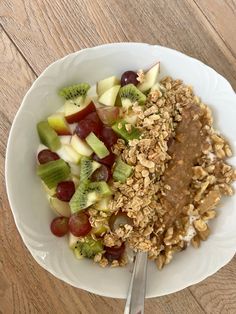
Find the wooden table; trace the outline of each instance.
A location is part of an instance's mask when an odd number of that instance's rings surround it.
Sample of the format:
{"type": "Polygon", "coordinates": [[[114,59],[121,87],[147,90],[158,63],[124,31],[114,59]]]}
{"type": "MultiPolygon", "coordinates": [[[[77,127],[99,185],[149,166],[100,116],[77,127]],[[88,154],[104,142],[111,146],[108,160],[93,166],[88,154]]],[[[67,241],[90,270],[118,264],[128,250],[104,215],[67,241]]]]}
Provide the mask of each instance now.
{"type": "MultiPolygon", "coordinates": [[[[23,313],[75,313],[92,314],[123,313],[124,301],[97,296],[72,287],[55,278],[39,266],[33,259],[25,247],[16,229],[8,202],[4,185],[4,160],[6,144],[11,124],[25,93],[39,74],[53,61],[67,54],[84,48],[106,43],[127,41],[144,42],[171,47],[197,58],[211,66],[227,78],[236,90],[236,0],[230,0],[145,0],[72,0],[0,0],[0,88],[1,92],[0,111],[0,167],[1,171],[0,198],[0,310],[0,314],[23,313]]],[[[236,257],[230,263],[214,275],[198,284],[174,294],[146,301],[146,313],[192,314],[205,313],[236,313],[236,257]]]]}

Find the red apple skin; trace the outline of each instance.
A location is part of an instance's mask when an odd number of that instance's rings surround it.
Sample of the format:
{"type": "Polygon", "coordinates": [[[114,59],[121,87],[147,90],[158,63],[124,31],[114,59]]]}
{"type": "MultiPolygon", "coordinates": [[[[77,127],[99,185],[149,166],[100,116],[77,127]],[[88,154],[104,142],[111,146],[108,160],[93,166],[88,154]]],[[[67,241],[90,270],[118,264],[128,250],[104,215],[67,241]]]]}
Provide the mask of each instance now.
{"type": "Polygon", "coordinates": [[[60,136],[67,135],[71,135],[71,132],[65,129],[66,130],[55,130],[58,135],[60,136]]]}
{"type": "Polygon", "coordinates": [[[78,122],[86,117],[88,114],[96,111],[96,108],[93,102],[90,102],[85,108],[71,115],[65,117],[66,121],[70,124],[78,122]]]}

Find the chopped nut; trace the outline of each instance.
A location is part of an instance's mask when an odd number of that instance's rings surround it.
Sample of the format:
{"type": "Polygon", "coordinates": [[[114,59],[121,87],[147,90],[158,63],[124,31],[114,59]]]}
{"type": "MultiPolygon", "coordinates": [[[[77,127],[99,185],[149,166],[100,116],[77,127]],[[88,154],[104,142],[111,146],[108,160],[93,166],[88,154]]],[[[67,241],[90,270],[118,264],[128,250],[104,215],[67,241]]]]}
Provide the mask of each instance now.
{"type": "Polygon", "coordinates": [[[122,129],[122,124],[120,123],[118,123],[118,127],[117,125],[118,129],[122,129]]]}
{"type": "Polygon", "coordinates": [[[200,246],[200,240],[198,236],[199,235],[196,235],[192,238],[191,243],[194,248],[199,248],[200,246]]]}
{"type": "Polygon", "coordinates": [[[137,73],[137,81],[140,81],[138,82],[143,83],[145,80],[145,75],[143,70],[139,70],[137,73]]]}
{"type": "Polygon", "coordinates": [[[207,221],[216,217],[216,211],[214,210],[209,210],[211,211],[207,211],[202,217],[202,218],[205,222],[205,219],[207,221]]]}
{"type": "Polygon", "coordinates": [[[108,260],[104,257],[100,260],[99,265],[102,267],[106,267],[108,264],[108,260]]]}
{"type": "Polygon", "coordinates": [[[156,260],[156,263],[159,270],[161,270],[163,267],[164,266],[166,257],[164,255],[160,254],[160,256],[159,254],[156,260]]]}
{"type": "Polygon", "coordinates": [[[204,231],[207,230],[207,225],[204,220],[199,219],[197,220],[196,220],[193,222],[194,226],[196,229],[196,230],[200,231],[204,231]]]}
{"type": "Polygon", "coordinates": [[[204,240],[208,240],[207,239],[210,234],[210,230],[208,226],[207,225],[207,229],[205,230],[199,231],[198,234],[201,240],[206,241],[204,240]]]}
{"type": "Polygon", "coordinates": [[[132,129],[132,125],[130,124],[125,124],[125,128],[129,134],[130,132],[131,134],[132,129]]]}

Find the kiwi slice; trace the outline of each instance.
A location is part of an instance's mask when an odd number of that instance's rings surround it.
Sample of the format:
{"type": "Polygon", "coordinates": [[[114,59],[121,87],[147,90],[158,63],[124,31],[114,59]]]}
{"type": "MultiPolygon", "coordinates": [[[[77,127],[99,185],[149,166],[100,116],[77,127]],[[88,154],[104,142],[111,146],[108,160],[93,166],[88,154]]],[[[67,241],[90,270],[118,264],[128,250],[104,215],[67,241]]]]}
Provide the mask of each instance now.
{"type": "Polygon", "coordinates": [[[74,99],[80,96],[86,96],[87,92],[90,87],[90,85],[86,83],[79,83],[81,84],[77,84],[70,86],[62,88],[59,92],[59,95],[63,97],[67,100],[72,99],[74,99]]]}
{"type": "Polygon", "coordinates": [[[75,213],[87,207],[87,196],[88,192],[89,182],[88,180],[85,180],[81,182],[75,192],[69,203],[71,210],[72,213],[75,213]]]}
{"type": "Polygon", "coordinates": [[[59,149],[61,145],[60,140],[57,134],[53,128],[49,125],[48,121],[44,120],[46,121],[42,121],[37,124],[37,129],[38,133],[41,143],[45,145],[51,149],[53,151],[55,151],[59,149]]]}
{"type": "Polygon", "coordinates": [[[91,237],[87,237],[84,242],[78,242],[77,245],[77,249],[79,246],[81,254],[83,257],[92,258],[97,254],[102,252],[103,250],[103,245],[101,240],[95,240],[91,237]]]}
{"type": "Polygon", "coordinates": [[[101,197],[106,197],[112,195],[112,192],[108,184],[104,181],[100,181],[98,182],[94,182],[90,183],[89,187],[90,191],[92,191],[97,192],[101,199],[101,197]]]}
{"type": "Polygon", "coordinates": [[[115,166],[113,172],[113,177],[114,181],[118,181],[122,183],[125,183],[128,177],[130,177],[133,171],[132,167],[127,164],[120,159],[122,158],[118,158],[115,164],[115,166]]]}
{"type": "Polygon", "coordinates": [[[99,196],[97,191],[91,191],[90,186],[90,181],[88,180],[83,180],[85,181],[81,182],[80,183],[74,194],[69,203],[70,207],[72,213],[75,213],[84,209],[90,206],[99,200],[99,196]]]}
{"type": "Polygon", "coordinates": [[[70,168],[67,163],[63,160],[61,159],[57,159],[59,160],[51,161],[45,164],[41,164],[37,166],[37,175],[39,176],[49,189],[51,189],[57,185],[58,183],[67,179],[70,173],[70,168]]]}
{"type": "Polygon", "coordinates": [[[126,128],[126,124],[129,124],[124,120],[118,120],[112,127],[112,129],[121,137],[126,141],[128,142],[130,140],[137,139],[139,138],[141,134],[139,130],[132,125],[130,125],[130,128],[129,132],[126,128]]]}
{"type": "Polygon", "coordinates": [[[95,161],[93,161],[87,157],[82,157],[80,163],[80,181],[86,180],[90,177],[93,172],[101,166],[102,165],[95,161]]]}
{"type": "Polygon", "coordinates": [[[135,85],[131,84],[127,84],[120,89],[119,94],[119,95],[121,99],[122,105],[127,101],[124,100],[128,99],[131,103],[131,104],[138,101],[139,105],[144,105],[145,101],[146,101],[146,97],[135,85]]]}

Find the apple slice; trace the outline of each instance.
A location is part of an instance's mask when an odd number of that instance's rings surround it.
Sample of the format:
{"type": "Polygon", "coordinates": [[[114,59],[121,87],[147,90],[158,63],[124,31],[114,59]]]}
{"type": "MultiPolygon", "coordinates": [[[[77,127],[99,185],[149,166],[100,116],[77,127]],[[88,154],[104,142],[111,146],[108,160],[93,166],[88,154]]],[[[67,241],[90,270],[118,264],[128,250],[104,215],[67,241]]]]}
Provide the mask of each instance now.
{"type": "Polygon", "coordinates": [[[114,76],[110,76],[112,77],[109,77],[99,81],[97,84],[96,89],[98,96],[100,96],[106,92],[107,90],[116,85],[119,85],[120,83],[118,79],[114,76]]]}
{"type": "Polygon", "coordinates": [[[62,135],[64,136],[59,136],[59,137],[61,144],[70,144],[71,139],[71,135],[62,135]]]}
{"type": "Polygon", "coordinates": [[[90,103],[85,105],[81,106],[80,107],[70,103],[65,103],[65,118],[67,122],[71,124],[72,123],[78,122],[84,118],[87,115],[92,112],[96,111],[96,108],[93,102],[91,100],[90,103]]]}
{"type": "Polygon", "coordinates": [[[54,187],[50,189],[48,187],[43,181],[41,181],[46,193],[48,194],[50,200],[50,196],[54,196],[56,193],[56,187],[54,187]]]}
{"type": "Polygon", "coordinates": [[[89,157],[90,156],[93,154],[93,151],[86,142],[81,139],[75,134],[71,137],[71,141],[70,143],[72,147],[75,151],[81,155],[89,157]]]}
{"type": "MultiPolygon", "coordinates": [[[[79,175],[72,175],[72,180],[74,183],[76,189],[78,187],[80,182],[79,175]]],[[[75,166],[74,164],[73,166],[75,166]]]]}
{"type": "Polygon", "coordinates": [[[75,247],[77,243],[80,239],[80,238],[75,236],[71,233],[69,233],[69,246],[71,249],[75,249],[75,247]]]}
{"type": "Polygon", "coordinates": [[[128,114],[124,116],[124,120],[128,123],[132,125],[135,125],[137,121],[138,117],[137,113],[136,115],[133,111],[128,114]]]}
{"type": "Polygon", "coordinates": [[[72,177],[72,181],[73,180],[73,176],[75,176],[79,177],[80,173],[80,165],[69,162],[70,169],[72,177]]]}
{"type": "Polygon", "coordinates": [[[69,163],[71,163],[78,164],[81,158],[81,155],[76,152],[72,147],[72,146],[68,144],[63,144],[60,149],[55,152],[59,155],[60,159],[61,158],[65,161],[69,163]]]}
{"type": "Polygon", "coordinates": [[[120,88],[120,85],[115,85],[106,91],[99,97],[98,101],[102,104],[108,106],[114,106],[116,101],[117,96],[120,88]]]}
{"type": "Polygon", "coordinates": [[[64,202],[55,197],[51,197],[49,200],[50,207],[55,211],[55,213],[61,216],[68,217],[70,217],[71,213],[69,204],[68,202],[64,202]]]}
{"type": "Polygon", "coordinates": [[[106,196],[108,197],[104,197],[94,205],[94,208],[98,210],[99,211],[107,211],[105,212],[109,211],[109,203],[111,200],[111,196],[106,196]]]}
{"type": "Polygon", "coordinates": [[[118,107],[99,107],[101,108],[97,108],[97,112],[99,117],[104,124],[111,125],[115,123],[115,122],[119,117],[119,111],[120,111],[118,107]]]}
{"type": "Polygon", "coordinates": [[[149,90],[157,81],[160,70],[160,62],[158,62],[158,63],[149,69],[145,74],[145,79],[143,83],[138,84],[137,88],[142,92],[145,92],[149,90]]]}
{"type": "Polygon", "coordinates": [[[157,83],[152,86],[151,91],[153,92],[154,91],[158,91],[165,92],[166,90],[166,88],[161,84],[157,82],[157,83]]]}
{"type": "Polygon", "coordinates": [[[58,112],[48,117],[48,124],[55,130],[58,135],[70,135],[70,129],[68,124],[65,118],[63,113],[58,112]]]}

